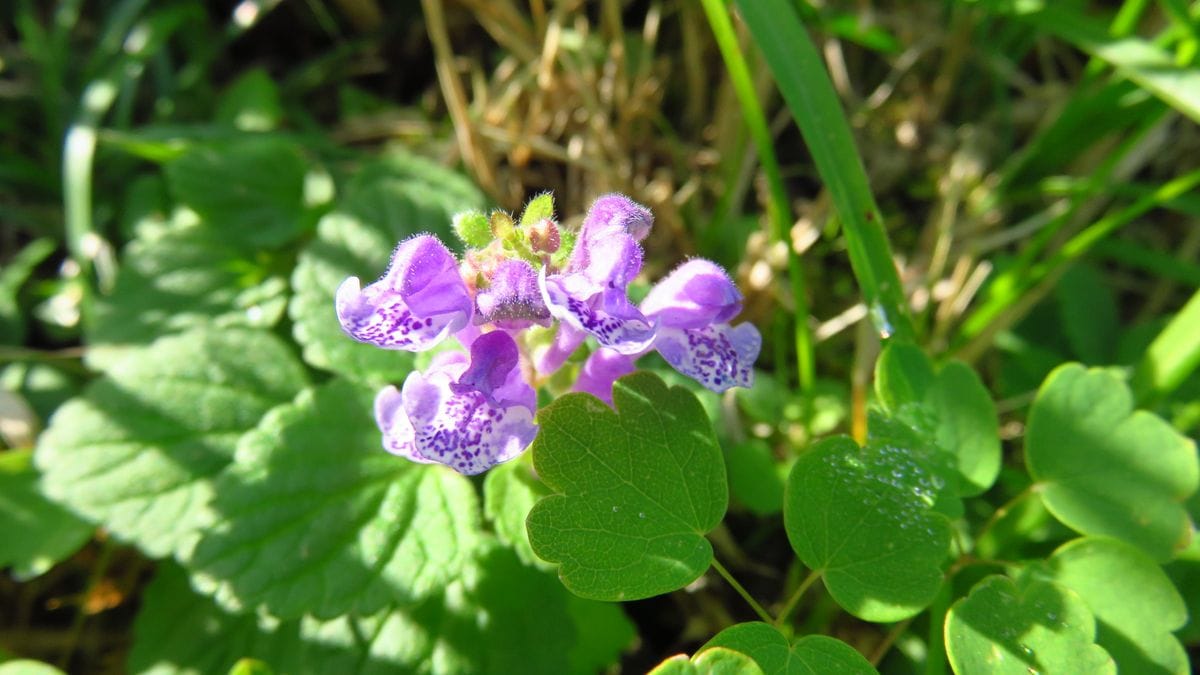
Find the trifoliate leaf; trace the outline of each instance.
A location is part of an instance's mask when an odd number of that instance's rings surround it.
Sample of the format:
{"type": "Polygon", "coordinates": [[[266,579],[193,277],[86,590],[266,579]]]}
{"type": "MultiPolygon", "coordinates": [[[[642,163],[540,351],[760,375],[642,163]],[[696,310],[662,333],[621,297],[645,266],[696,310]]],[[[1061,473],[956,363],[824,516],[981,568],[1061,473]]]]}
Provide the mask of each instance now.
{"type": "Polygon", "coordinates": [[[1144,411],[1134,411],[1132,399],[1126,384],[1107,370],[1086,370],[1077,364],[1067,364],[1053,371],[1039,391],[1028,417],[1025,449],[1027,466],[1048,509],[1062,522],[1080,533],[1112,536],[1135,545],[1159,561],[1166,560],[1185,543],[1191,527],[1182,502],[1196,490],[1200,477],[1195,445],[1159,417],[1144,411]]]}
{"type": "Polygon", "coordinates": [[[292,280],[295,294],[289,308],[297,341],[304,347],[304,359],[315,367],[333,371],[355,379],[374,383],[401,382],[412,369],[413,360],[411,353],[384,350],[354,341],[341,330],[333,306],[335,290],[348,277],[357,275],[365,286],[384,275],[392,252],[400,241],[420,232],[449,235],[453,214],[482,205],[482,197],[461,177],[431,163],[402,155],[381,160],[363,169],[345,191],[334,211],[319,222],[316,237],[302,252],[292,280]]]}
{"type": "Polygon", "coordinates": [[[43,496],[38,487],[39,474],[31,464],[31,450],[0,451],[0,568],[12,566],[14,575],[19,579],[37,576],[79,549],[89,538],[94,528],[43,496]]]}
{"type": "Polygon", "coordinates": [[[817,443],[797,460],[788,479],[784,504],[784,523],[790,543],[805,566],[822,573],[826,587],[837,603],[854,615],[873,622],[895,621],[911,616],[930,604],[942,581],[941,565],[949,549],[950,525],[946,517],[931,510],[942,488],[936,473],[917,458],[919,454],[906,447],[890,444],[860,448],[849,438],[835,437],[817,443]]]}
{"type": "Polygon", "coordinates": [[[976,584],[967,597],[961,599],[952,606],[946,618],[945,635],[947,654],[954,671],[959,674],[988,673],[996,675],[1027,675],[1032,672],[1048,675],[1084,673],[1094,674],[1117,673],[1113,660],[1101,646],[1095,644],[1095,619],[1085,603],[1072,591],[1047,581],[1026,577],[1015,583],[1006,577],[993,575],[976,584]]]}
{"type": "Polygon", "coordinates": [[[496,466],[488,472],[484,482],[484,512],[493,524],[497,537],[516,552],[523,562],[540,567],[550,567],[550,565],[536,556],[529,542],[529,536],[526,531],[526,519],[535,503],[552,492],[535,476],[527,454],[523,458],[496,466]]]}
{"type": "Polygon", "coordinates": [[[143,346],[160,337],[205,325],[270,327],[283,315],[287,300],[287,283],[283,277],[274,275],[253,254],[223,240],[206,223],[174,224],[158,230],[146,230],[126,247],[115,285],[110,293],[96,298],[85,326],[88,348],[85,359],[90,367],[106,371],[131,348],[143,346]]]}
{"type": "Polygon", "coordinates": [[[445,467],[415,464],[384,452],[373,416],[373,392],[343,380],[334,380],[271,411],[253,431],[241,438],[234,463],[218,478],[210,522],[189,563],[201,587],[215,592],[219,601],[231,608],[263,606],[271,615],[288,619],[308,613],[325,619],[352,611],[367,615],[395,602],[411,604],[438,592],[459,575],[476,546],[479,533],[479,505],[470,481],[445,467]]]}
{"type": "Polygon", "coordinates": [[[194,145],[164,166],[169,188],[175,198],[195,212],[227,242],[250,248],[274,248],[291,241],[314,220],[307,212],[304,199],[304,185],[308,166],[294,142],[278,136],[266,135],[247,135],[234,140],[194,145]]]}
{"type": "Polygon", "coordinates": [[[690,659],[685,655],[677,655],[667,659],[650,671],[650,675],[762,675],[763,671],[751,658],[738,652],[720,647],[713,647],[697,654],[690,659]]]}
{"type": "Polygon", "coordinates": [[[570,596],[550,575],[522,565],[510,552],[496,545],[484,545],[448,589],[411,608],[389,607],[368,616],[347,615],[324,622],[310,617],[285,621],[229,613],[189,587],[185,571],[171,564],[161,565],[157,577],[146,590],[143,605],[136,622],[129,671],[154,675],[199,675],[225,672],[241,658],[257,659],[279,673],[331,673],[346,674],[403,673],[448,675],[482,673],[519,673],[559,675],[568,671],[568,656],[577,634],[589,627],[574,624],[566,609],[570,596]]]}
{"type": "Polygon", "coordinates": [[[986,388],[974,371],[961,362],[950,362],[936,369],[928,357],[917,347],[908,343],[892,342],[885,348],[876,365],[876,391],[884,410],[930,437],[939,448],[951,454],[958,477],[958,495],[965,496],[980,494],[992,485],[1000,470],[1001,456],[996,411],[986,388]]]}
{"type": "Polygon", "coordinates": [[[814,673],[837,673],[843,675],[871,675],[877,672],[863,656],[852,647],[841,641],[827,636],[815,635],[805,636],[792,645],[776,628],[761,622],[750,622],[733,625],[723,630],[706,643],[701,649],[702,653],[713,647],[723,647],[751,657],[766,675],[806,675],[814,673]]]}
{"type": "Polygon", "coordinates": [[[211,479],[231,461],[238,437],[255,426],[269,409],[292,398],[306,383],[304,373],[289,347],[268,332],[251,329],[207,329],[164,338],[149,347],[134,351],[86,389],[84,395],[61,406],[40,438],[34,460],[43,473],[43,489],[48,496],[155,557],[165,556],[189,544],[211,492],[211,479]]]}
{"type": "Polygon", "coordinates": [[[534,467],[544,483],[556,493],[536,503],[526,522],[533,550],[540,557],[558,565],[563,584],[580,596],[601,600],[630,600],[666,593],[685,586],[703,574],[712,561],[712,548],[704,535],[722,520],[727,506],[727,487],[723,460],[708,419],[695,397],[681,387],[668,388],[657,376],[642,372],[619,379],[614,387],[615,411],[588,394],[567,394],[539,412],[540,431],[532,446],[534,467]]]}
{"type": "Polygon", "coordinates": [[[1074,591],[1085,601],[1098,623],[1097,642],[1111,654],[1121,672],[1140,673],[1187,674],[1190,670],[1187,654],[1172,633],[1186,624],[1188,614],[1183,599],[1163,570],[1141,550],[1117,540],[1091,537],[1072,541],[1055,551],[1043,568],[1056,583],[1074,591]]]}

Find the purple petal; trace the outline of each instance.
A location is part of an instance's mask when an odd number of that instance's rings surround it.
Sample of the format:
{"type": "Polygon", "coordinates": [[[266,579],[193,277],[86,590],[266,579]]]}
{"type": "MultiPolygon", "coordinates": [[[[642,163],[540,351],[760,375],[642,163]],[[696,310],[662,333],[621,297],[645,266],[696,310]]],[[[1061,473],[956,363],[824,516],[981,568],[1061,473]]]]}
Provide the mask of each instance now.
{"type": "Polygon", "coordinates": [[[588,254],[588,262],[583,272],[589,280],[599,285],[625,289],[641,270],[643,259],[642,247],[630,236],[622,232],[610,231],[594,238],[584,244],[588,254]]]}
{"type": "Polygon", "coordinates": [[[647,317],[657,319],[661,325],[674,328],[695,329],[710,325],[727,323],[741,311],[742,295],[724,270],[716,264],[704,259],[692,259],[678,267],[653,287],[641,304],[641,309],[647,317]]]}
{"type": "Polygon", "coordinates": [[[493,273],[488,286],[477,293],[476,300],[478,312],[475,322],[480,324],[490,322],[501,328],[516,329],[526,328],[533,324],[550,325],[550,314],[542,299],[538,285],[538,273],[529,263],[519,260],[505,260],[498,265],[493,273]]]}
{"type": "Polygon", "coordinates": [[[533,356],[534,366],[539,374],[548,375],[558,370],[585,339],[587,334],[566,324],[560,324],[551,344],[535,351],[533,356]]]}
{"type": "Polygon", "coordinates": [[[357,277],[347,278],[337,290],[335,305],[342,329],[354,339],[388,349],[419,351],[429,349],[448,335],[464,327],[472,316],[473,304],[453,257],[441,242],[431,235],[418,235],[401,243],[394,253],[388,271],[380,280],[362,289],[357,277]]]}
{"type": "Polygon", "coordinates": [[[574,391],[589,393],[612,405],[612,390],[615,380],[624,375],[634,372],[634,358],[603,348],[591,354],[585,363],[574,385],[574,391]]]}
{"type": "Polygon", "coordinates": [[[653,215],[647,208],[618,193],[604,194],[595,200],[586,214],[581,231],[581,240],[587,240],[594,233],[610,227],[618,227],[638,241],[643,240],[648,234],[653,222],[653,215]]]}
{"type": "Polygon", "coordinates": [[[653,324],[627,299],[624,288],[606,288],[594,283],[581,274],[554,275],[547,277],[543,269],[540,281],[543,298],[552,315],[566,325],[593,335],[601,345],[623,354],[636,354],[645,351],[654,340],[655,330],[653,324]]]}
{"type": "Polygon", "coordinates": [[[537,429],[532,420],[536,393],[521,377],[517,347],[511,337],[501,330],[483,334],[472,343],[470,364],[461,352],[439,355],[426,373],[414,372],[408,376],[400,393],[393,387],[385,388],[376,399],[376,417],[384,436],[384,447],[395,454],[423,463],[435,462],[445,464],[463,474],[474,475],[519,455],[532,441],[537,429]]]}
{"type": "Polygon", "coordinates": [[[720,324],[694,329],[684,329],[660,327],[655,345],[660,354],[679,372],[694,379],[707,388],[719,393],[735,386],[750,387],[753,381],[753,366],[761,347],[761,337],[758,330],[750,323],[742,323],[736,327],[720,324]]]}

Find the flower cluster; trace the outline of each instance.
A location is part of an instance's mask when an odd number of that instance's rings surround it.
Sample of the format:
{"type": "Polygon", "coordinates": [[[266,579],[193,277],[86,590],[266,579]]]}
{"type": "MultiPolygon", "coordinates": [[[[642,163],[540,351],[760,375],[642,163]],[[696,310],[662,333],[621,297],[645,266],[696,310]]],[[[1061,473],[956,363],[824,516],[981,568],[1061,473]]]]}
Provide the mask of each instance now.
{"type": "Polygon", "coordinates": [[[580,369],[573,387],[611,403],[614,380],[633,371],[636,359],[655,349],[672,367],[718,393],[734,386],[749,387],[762,339],[753,324],[729,324],[741,309],[742,295],[722,268],[704,259],[689,259],[654,286],[639,306],[630,301],[626,289],[643,268],[642,242],[654,221],[648,209],[621,195],[612,193],[595,200],[578,232],[567,231],[552,219],[553,205],[547,194],[531,202],[518,225],[503,213],[459,215],[454,227],[469,248],[460,263],[434,235],[420,234],[399,244],[383,277],[365,288],[352,276],[337,289],[335,306],[343,330],[354,339],[387,349],[425,352],[452,335],[465,350],[440,352],[424,372],[412,372],[400,388],[387,386],[376,397],[375,412],[386,450],[416,462],[445,464],[466,475],[478,474],[523,452],[535,435],[536,392],[530,382],[555,374],[590,336],[597,345],[580,369]],[[530,338],[536,330],[544,334],[558,323],[549,341],[530,338]]]}

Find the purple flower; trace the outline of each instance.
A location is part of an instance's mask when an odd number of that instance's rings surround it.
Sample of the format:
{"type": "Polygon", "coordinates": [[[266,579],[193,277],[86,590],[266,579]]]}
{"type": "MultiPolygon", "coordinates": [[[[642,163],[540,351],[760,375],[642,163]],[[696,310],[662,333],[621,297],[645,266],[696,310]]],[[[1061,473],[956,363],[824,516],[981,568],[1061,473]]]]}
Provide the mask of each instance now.
{"type": "Polygon", "coordinates": [[[750,387],[753,381],[753,366],[761,347],[761,335],[752,324],[744,323],[732,328],[728,322],[741,311],[742,296],[728,276],[719,266],[707,260],[693,259],[681,265],[654,287],[643,301],[641,308],[647,317],[656,320],[658,328],[654,347],[676,370],[694,379],[713,391],[722,392],[733,386],[750,387]]]}
{"type": "Polygon", "coordinates": [[[634,357],[618,353],[608,349],[601,348],[592,353],[584,364],[575,382],[574,391],[589,393],[611,405],[613,404],[612,393],[613,384],[618,378],[631,373],[635,371],[634,357]]]}
{"type": "Polygon", "coordinates": [[[394,252],[388,270],[380,280],[362,289],[357,277],[347,278],[337,289],[335,305],[338,318],[344,331],[354,339],[388,349],[422,351],[430,348],[452,333],[466,326],[471,317],[474,303],[458,270],[455,259],[441,242],[431,235],[417,235],[401,243],[394,252]]]}
{"type": "Polygon", "coordinates": [[[470,346],[470,360],[461,352],[441,353],[425,373],[413,372],[405,381],[401,391],[389,385],[379,393],[375,402],[376,421],[383,433],[383,447],[390,452],[420,463],[443,463],[463,474],[474,475],[516,457],[532,442],[538,428],[532,421],[537,399],[534,390],[522,377],[517,346],[511,337],[502,330],[480,335],[470,346]]]}
{"type": "Polygon", "coordinates": [[[538,284],[538,274],[530,264],[524,261],[508,259],[501,262],[494,271],[487,287],[478,291],[476,297],[478,313],[475,318],[475,324],[492,323],[501,328],[515,330],[526,328],[533,324],[548,326],[550,322],[550,313],[543,301],[538,284]]]}
{"type": "Polygon", "coordinates": [[[649,212],[626,198],[615,195],[608,195],[597,200],[589,213],[566,273],[547,275],[544,267],[539,282],[543,299],[551,315],[568,327],[594,336],[601,345],[624,355],[644,352],[655,339],[654,325],[628,300],[626,287],[641,270],[643,254],[636,238],[649,230],[649,212]]]}

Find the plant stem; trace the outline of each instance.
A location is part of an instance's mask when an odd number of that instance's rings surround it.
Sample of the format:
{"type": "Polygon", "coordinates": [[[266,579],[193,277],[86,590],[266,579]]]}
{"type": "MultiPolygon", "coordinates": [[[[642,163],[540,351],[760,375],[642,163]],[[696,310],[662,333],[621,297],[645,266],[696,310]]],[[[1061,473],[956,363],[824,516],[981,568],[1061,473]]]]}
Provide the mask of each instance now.
{"type": "Polygon", "coordinates": [[[774,622],[769,614],[730,573],[714,556],[711,565],[749,605],[762,620],[767,623],[774,622]]]}
{"type": "Polygon", "coordinates": [[[727,10],[722,0],[701,0],[723,58],[749,132],[756,146],[769,189],[768,215],[772,240],[786,245],[788,278],[795,305],[794,320],[794,340],[796,352],[798,385],[801,393],[810,391],[815,381],[813,341],[809,325],[810,312],[803,275],[796,252],[790,241],[791,210],[774,148],[774,143],[767,120],[756,94],[746,61],[741,51],[727,10]]]}
{"type": "Polygon", "coordinates": [[[872,666],[877,667],[880,662],[890,649],[898,637],[904,633],[913,620],[913,616],[895,624],[880,643],[872,652],[868,660],[872,666]]]}
{"type": "Polygon", "coordinates": [[[66,640],[63,653],[59,661],[59,665],[63,670],[67,670],[72,656],[81,634],[86,617],[86,603],[106,573],[115,547],[112,541],[106,539],[101,545],[98,557],[90,575],[77,612],[73,618],[66,640]]]}
{"type": "Polygon", "coordinates": [[[810,572],[789,598],[781,611],[773,623],[777,628],[785,623],[798,604],[801,598],[808,589],[814,582],[822,576],[819,570],[811,570],[810,572]]]}

